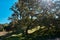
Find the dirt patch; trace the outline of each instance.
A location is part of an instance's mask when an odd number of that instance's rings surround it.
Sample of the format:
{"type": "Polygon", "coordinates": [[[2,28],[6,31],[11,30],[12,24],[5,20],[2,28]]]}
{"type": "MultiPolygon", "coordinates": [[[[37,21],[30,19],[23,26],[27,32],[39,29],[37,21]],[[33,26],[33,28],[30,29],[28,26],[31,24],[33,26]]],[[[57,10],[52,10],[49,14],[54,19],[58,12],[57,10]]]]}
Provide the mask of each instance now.
{"type": "Polygon", "coordinates": [[[3,36],[7,34],[9,32],[3,31],[1,33],[0,31],[0,36],[3,36]]]}

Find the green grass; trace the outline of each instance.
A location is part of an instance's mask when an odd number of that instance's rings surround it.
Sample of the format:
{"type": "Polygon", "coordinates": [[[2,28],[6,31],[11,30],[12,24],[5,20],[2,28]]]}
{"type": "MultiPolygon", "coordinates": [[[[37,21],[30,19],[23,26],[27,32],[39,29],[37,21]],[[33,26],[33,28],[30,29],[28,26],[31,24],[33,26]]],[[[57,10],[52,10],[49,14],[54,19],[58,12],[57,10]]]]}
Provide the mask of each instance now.
{"type": "Polygon", "coordinates": [[[3,39],[6,40],[20,40],[20,38],[16,36],[12,37],[10,37],[3,39]]]}

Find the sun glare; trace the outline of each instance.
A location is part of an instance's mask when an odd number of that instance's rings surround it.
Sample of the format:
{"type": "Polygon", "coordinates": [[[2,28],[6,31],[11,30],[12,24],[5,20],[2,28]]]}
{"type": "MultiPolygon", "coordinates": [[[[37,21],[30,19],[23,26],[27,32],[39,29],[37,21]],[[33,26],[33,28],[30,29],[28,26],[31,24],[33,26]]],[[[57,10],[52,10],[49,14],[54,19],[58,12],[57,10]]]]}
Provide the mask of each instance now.
{"type": "Polygon", "coordinates": [[[51,5],[52,1],[53,0],[42,0],[42,2],[47,3],[45,4],[51,5]]]}
{"type": "Polygon", "coordinates": [[[50,9],[53,5],[54,7],[54,4],[56,0],[38,0],[40,6],[42,6],[43,8],[47,8],[50,9]]]}
{"type": "Polygon", "coordinates": [[[44,0],[42,1],[47,1],[48,2],[52,0],[44,0]]]}

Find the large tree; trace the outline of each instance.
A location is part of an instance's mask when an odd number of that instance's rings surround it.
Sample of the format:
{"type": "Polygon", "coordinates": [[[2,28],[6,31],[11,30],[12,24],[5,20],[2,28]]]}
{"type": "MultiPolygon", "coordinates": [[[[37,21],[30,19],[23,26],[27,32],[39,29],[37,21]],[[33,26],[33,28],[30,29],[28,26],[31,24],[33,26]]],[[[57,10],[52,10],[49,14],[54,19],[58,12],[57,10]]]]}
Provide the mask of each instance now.
{"type": "Polygon", "coordinates": [[[60,11],[60,4],[58,2],[60,2],[60,1],[52,1],[52,0],[51,1],[48,1],[48,0],[44,1],[44,0],[18,0],[18,2],[14,4],[11,9],[12,9],[12,11],[14,11],[14,14],[12,14],[12,18],[14,21],[13,23],[15,23],[17,21],[17,23],[15,24],[15,25],[17,29],[19,27],[22,29],[27,33],[27,32],[29,28],[33,28],[38,26],[46,26],[48,28],[49,31],[50,27],[58,25],[56,23],[55,20],[57,20],[59,16],[57,16],[60,15],[59,13],[60,13],[59,11],[60,11]],[[18,24],[16,25],[16,24],[18,24]],[[55,24],[56,24],[56,25],[55,24]]]}

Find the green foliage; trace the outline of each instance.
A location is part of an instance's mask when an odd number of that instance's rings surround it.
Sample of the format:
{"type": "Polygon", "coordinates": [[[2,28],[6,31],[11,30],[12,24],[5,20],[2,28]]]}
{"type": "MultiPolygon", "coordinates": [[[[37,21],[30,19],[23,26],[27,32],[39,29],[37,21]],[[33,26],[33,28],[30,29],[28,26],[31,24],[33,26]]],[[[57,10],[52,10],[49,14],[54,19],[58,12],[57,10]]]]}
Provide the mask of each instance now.
{"type": "Polygon", "coordinates": [[[19,40],[19,37],[12,37],[4,39],[5,40],[19,40]]]}
{"type": "MultiPolygon", "coordinates": [[[[8,26],[11,27],[13,30],[12,30],[16,34],[17,33],[18,34],[18,33],[22,33],[24,35],[20,37],[16,37],[16,39],[15,39],[15,37],[9,37],[9,38],[7,38],[7,40],[10,39],[10,40],[28,40],[29,39],[29,40],[40,40],[41,39],[41,40],[44,40],[45,38],[50,38],[56,36],[58,33],[60,33],[59,29],[60,30],[60,15],[59,18],[56,18],[57,13],[59,11],[59,9],[56,9],[56,6],[53,6],[50,10],[52,10],[53,7],[57,10],[55,12],[52,11],[52,12],[47,9],[47,8],[43,8],[41,6],[39,6],[39,3],[36,0],[30,0],[28,1],[28,0],[18,0],[18,2],[17,3],[15,3],[15,5],[12,6],[11,9],[14,12],[11,17],[9,18],[11,20],[10,24],[8,26]],[[39,30],[36,31],[30,34],[26,31],[31,30],[37,27],[40,26],[39,30]],[[45,28],[43,28],[43,25],[45,28]],[[43,11],[42,13],[41,11],[43,11]],[[58,11],[57,11],[58,10],[58,11]]],[[[59,15],[59,14],[58,14],[59,15]]]]}

